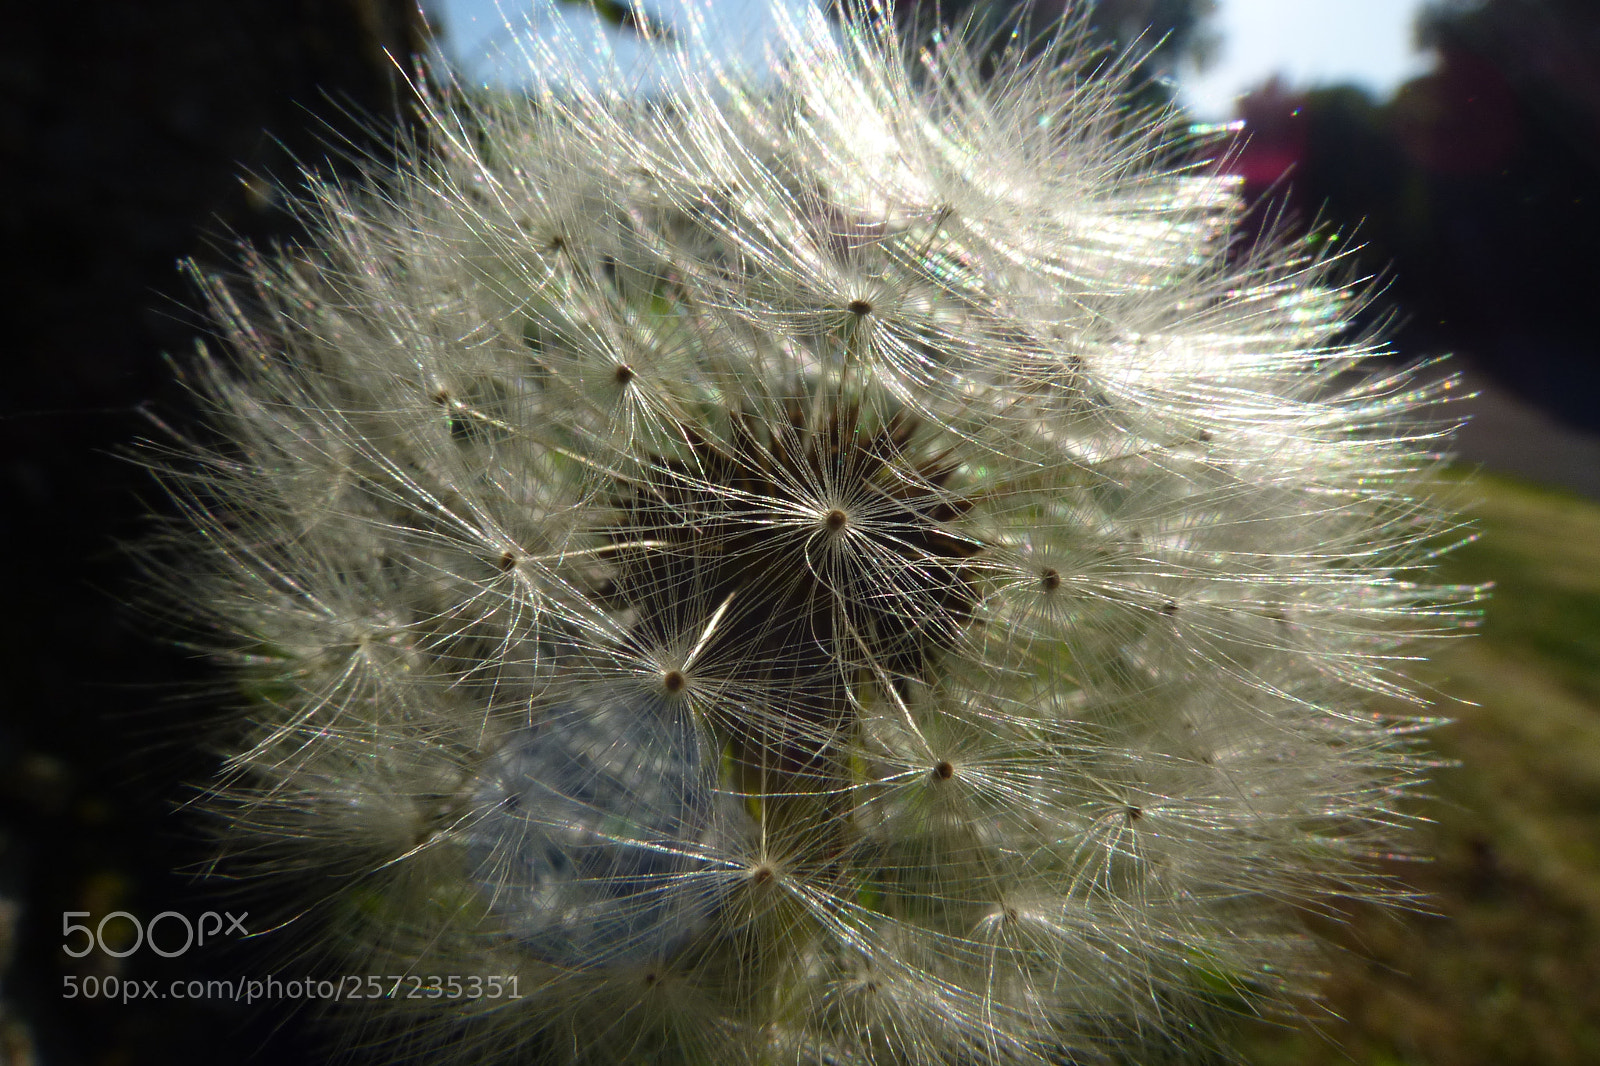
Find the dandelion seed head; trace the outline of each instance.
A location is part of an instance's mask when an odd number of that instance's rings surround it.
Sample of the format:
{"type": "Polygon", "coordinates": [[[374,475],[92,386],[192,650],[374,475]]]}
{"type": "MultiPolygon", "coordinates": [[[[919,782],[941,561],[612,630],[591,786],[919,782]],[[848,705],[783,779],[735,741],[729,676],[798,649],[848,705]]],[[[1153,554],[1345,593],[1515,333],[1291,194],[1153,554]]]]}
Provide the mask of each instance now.
{"type": "Polygon", "coordinates": [[[1474,609],[1475,590],[1428,585],[1424,569],[1452,524],[1424,501],[1448,433],[1436,388],[1410,370],[1371,370],[1382,345],[1349,332],[1362,299],[1311,245],[1238,252],[1239,185],[1202,167],[1162,170],[1166,128],[1122,123],[1113,65],[1084,53],[1075,10],[1037,60],[1011,53],[989,77],[959,34],[901,41],[886,7],[863,1],[837,26],[816,13],[787,21],[774,80],[685,59],[678,81],[643,92],[622,72],[501,96],[421,88],[426,141],[364,189],[312,183],[307,247],[247,258],[239,278],[200,277],[218,334],[197,371],[221,444],[157,463],[186,510],[177,562],[156,567],[238,680],[242,716],[213,796],[226,851],[297,916],[285,936],[319,923],[328,970],[516,977],[518,999],[367,1002],[345,1019],[368,1045],[430,1061],[890,1064],[1112,1062],[1194,1045],[1226,1009],[1285,1010],[1311,993],[1316,951],[1295,910],[1386,892],[1366,861],[1389,851],[1425,767],[1411,719],[1373,700],[1422,702],[1403,673],[1410,644],[1447,633],[1474,609]]]}

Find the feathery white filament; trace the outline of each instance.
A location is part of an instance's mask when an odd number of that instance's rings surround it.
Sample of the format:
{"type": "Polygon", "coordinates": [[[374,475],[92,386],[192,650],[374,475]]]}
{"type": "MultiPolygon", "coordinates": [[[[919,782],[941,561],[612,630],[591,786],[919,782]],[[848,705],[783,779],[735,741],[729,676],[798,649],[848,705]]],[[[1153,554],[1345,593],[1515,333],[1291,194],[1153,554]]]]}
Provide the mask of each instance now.
{"type": "Polygon", "coordinates": [[[885,8],[864,2],[837,28],[819,14],[791,25],[775,85],[696,67],[654,96],[629,95],[623,75],[455,109],[424,93],[429,142],[367,189],[314,186],[311,247],[247,263],[245,288],[204,280],[229,359],[200,363],[225,445],[169,464],[193,530],[170,577],[239,672],[248,722],[216,794],[230,851],[326,926],[335,971],[517,977],[517,1001],[457,998],[365,1004],[391,1052],[474,1061],[721,1063],[1111,1063],[1193,1040],[1208,1009],[1300,995],[1315,964],[1289,903],[1383,892],[1361,860],[1388,847],[1399,797],[1421,777],[1411,721],[1372,712],[1373,694],[1406,696],[1405,645],[1456,624],[1473,591],[1426,585],[1421,574],[1449,524],[1418,501],[1444,432],[1417,414],[1441,395],[1406,372],[1364,376],[1373,345],[1343,340],[1359,301],[1326,263],[1295,249],[1231,256],[1239,200],[1229,178],[1153,168],[1163,131],[1120,132],[1115,93],[1068,23],[1039,60],[1004,58],[988,79],[965,44],[942,36],[904,53],[885,8]]]}

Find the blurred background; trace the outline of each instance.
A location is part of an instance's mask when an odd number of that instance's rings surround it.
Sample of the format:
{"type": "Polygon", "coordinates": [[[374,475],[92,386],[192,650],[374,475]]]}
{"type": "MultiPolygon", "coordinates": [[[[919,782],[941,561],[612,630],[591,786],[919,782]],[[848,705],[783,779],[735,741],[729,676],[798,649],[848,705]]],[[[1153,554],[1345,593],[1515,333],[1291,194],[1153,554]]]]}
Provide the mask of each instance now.
{"type": "MultiPolygon", "coordinates": [[[[1484,536],[1445,563],[1449,579],[1498,584],[1482,630],[1428,666],[1438,713],[1456,719],[1430,736],[1443,761],[1433,799],[1418,807],[1432,861],[1391,870],[1430,896],[1427,913],[1346,912],[1308,917],[1347,952],[1330,955],[1325,1017],[1293,1029],[1240,1020],[1238,1040],[1252,1063],[1600,1063],[1600,492],[1600,3],[1578,0],[1098,0],[1091,15],[1103,41],[1149,49],[1128,89],[1147,105],[1174,101],[1197,128],[1243,121],[1226,166],[1245,178],[1255,230],[1276,224],[1350,248],[1358,273],[1378,279],[1397,361],[1453,353],[1471,389],[1450,493],[1473,513],[1484,536]]],[[[410,118],[403,72],[421,55],[445,56],[467,80],[515,88],[529,40],[568,33],[648,63],[641,23],[674,30],[681,2],[511,5],[503,18],[487,0],[278,0],[86,0],[78,5],[14,4],[0,33],[0,311],[8,328],[0,392],[0,544],[6,609],[0,625],[0,1065],[323,1061],[302,1016],[279,1003],[265,1012],[213,1001],[122,1004],[61,998],[63,975],[109,974],[143,981],[286,970],[283,958],[209,949],[166,960],[148,951],[74,961],[62,953],[62,911],[198,914],[219,907],[218,886],[194,884],[206,847],[181,805],[212,764],[195,743],[208,714],[203,664],[146,636],[118,541],[136,538],[158,493],[116,450],[161,422],[183,427],[193,414],[165,354],[183,358],[203,328],[175,265],[182,256],[221,266],[236,241],[291,241],[298,231],[277,184],[294,187],[297,161],[353,175],[360,157],[384,157],[410,118]]],[[[751,0],[710,0],[731,27],[721,47],[760,57],[771,18],[751,0]]],[[[996,27],[1014,13],[951,2],[942,16],[996,27]]],[[[908,1],[897,10],[908,21],[932,14],[908,1]]],[[[1041,0],[1036,22],[1060,10],[1041,0]]]]}

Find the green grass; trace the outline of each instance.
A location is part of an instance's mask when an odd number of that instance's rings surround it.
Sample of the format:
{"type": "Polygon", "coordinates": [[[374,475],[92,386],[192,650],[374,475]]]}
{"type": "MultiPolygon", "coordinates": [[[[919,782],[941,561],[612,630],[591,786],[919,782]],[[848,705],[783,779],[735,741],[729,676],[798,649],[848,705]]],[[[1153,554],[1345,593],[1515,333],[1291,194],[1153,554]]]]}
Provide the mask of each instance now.
{"type": "Polygon", "coordinates": [[[1439,1066],[1600,1063],[1600,504],[1487,475],[1457,487],[1483,535],[1451,556],[1440,571],[1446,581],[1495,584],[1480,633],[1443,649],[1422,675],[1442,692],[1436,709],[1455,720],[1430,735],[1435,751],[1456,764],[1438,771],[1430,799],[1417,807],[1430,821],[1417,842],[1435,861],[1392,865],[1390,871],[1426,894],[1431,914],[1398,914],[1354,907],[1341,921],[1319,920],[1320,930],[1347,950],[1331,960],[1324,992],[1332,1016],[1294,1030],[1242,1024],[1239,1038],[1249,1061],[1260,1066],[1360,1063],[1366,1066],[1439,1066]]]}

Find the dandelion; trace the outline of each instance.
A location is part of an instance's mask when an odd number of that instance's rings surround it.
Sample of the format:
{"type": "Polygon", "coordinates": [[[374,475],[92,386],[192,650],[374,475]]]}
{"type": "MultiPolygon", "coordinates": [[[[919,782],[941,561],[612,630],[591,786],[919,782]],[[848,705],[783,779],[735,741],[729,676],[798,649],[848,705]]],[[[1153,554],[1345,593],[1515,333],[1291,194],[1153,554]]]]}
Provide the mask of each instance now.
{"type": "Polygon", "coordinates": [[[1296,910],[1391,893],[1367,861],[1387,851],[1426,762],[1412,742],[1418,719],[1375,712],[1374,696],[1408,698],[1406,645],[1452,627],[1473,596],[1421,578],[1449,523],[1422,502],[1444,429],[1418,413],[1442,395],[1407,372],[1367,373],[1377,342],[1346,339],[1362,299],[1310,245],[1238,255],[1236,183],[1207,169],[1161,170],[1169,135],[1119,113],[1115,70],[1068,20],[1033,58],[1010,51],[982,78],[978,48],[941,32],[903,45],[886,10],[863,3],[838,26],[815,14],[788,24],[775,82],[699,66],[657,92],[631,94],[622,75],[544,83],[528,97],[450,104],[451,92],[422,93],[428,144],[363,188],[313,183],[308,246],[247,259],[240,280],[201,277],[226,357],[203,354],[194,372],[221,444],[183,447],[161,465],[187,516],[163,576],[237,679],[241,710],[210,805],[221,816],[219,873],[262,877],[293,941],[331,974],[382,975],[386,995],[343,1006],[361,1042],[388,1056],[479,1062],[933,1064],[1144,1062],[1208,1050],[1207,1019],[1222,1010],[1272,1010],[1307,994],[1319,963],[1296,910]]]}

